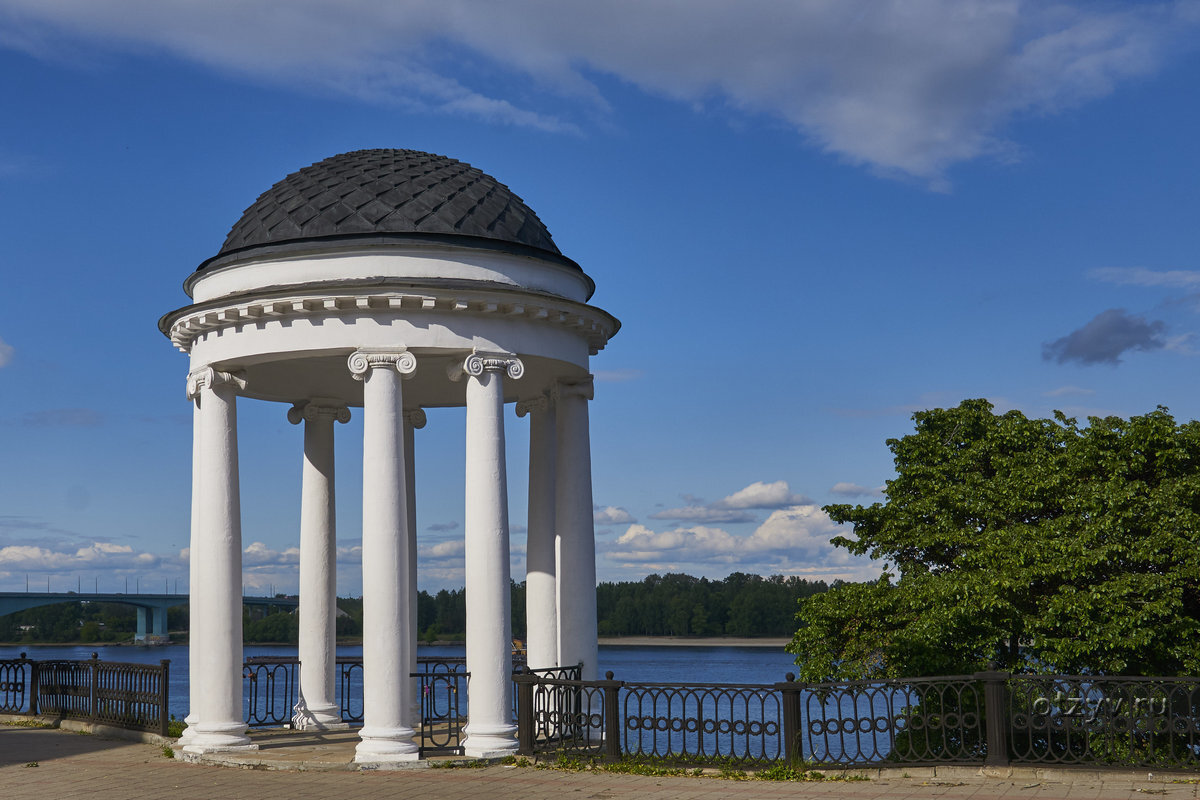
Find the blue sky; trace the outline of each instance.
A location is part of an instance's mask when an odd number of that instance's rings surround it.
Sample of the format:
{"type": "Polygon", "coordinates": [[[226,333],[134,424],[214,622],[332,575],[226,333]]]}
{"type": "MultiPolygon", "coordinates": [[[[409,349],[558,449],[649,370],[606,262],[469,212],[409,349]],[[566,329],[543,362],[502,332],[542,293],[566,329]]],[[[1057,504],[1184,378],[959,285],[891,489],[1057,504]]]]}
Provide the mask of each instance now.
{"type": "MultiPolygon", "coordinates": [[[[545,221],[560,248],[597,281],[594,303],[620,317],[625,327],[593,362],[598,384],[591,409],[599,578],[612,580],[674,570],[720,578],[734,570],[825,578],[871,578],[880,568],[834,551],[823,503],[872,501],[893,471],[885,440],[911,431],[911,412],[977,397],[1036,416],[1145,413],[1161,403],[1183,420],[1200,415],[1195,376],[1200,348],[1200,157],[1200,3],[898,2],[468,2],[153,2],[149,0],[0,0],[0,580],[0,589],[148,586],[186,588],[191,414],[183,393],[187,362],[155,328],[158,316],[187,302],[181,281],[216,250],[245,207],[284,175],[336,153],[375,146],[425,150],[468,161],[512,187],[545,221]]],[[[239,407],[247,589],[295,590],[301,435],[280,406],[245,400],[239,407]]],[[[422,588],[462,585],[462,411],[433,410],[417,441],[422,588]]],[[[360,419],[338,429],[339,592],[359,593],[360,419]]],[[[509,413],[509,466],[515,576],[523,574],[526,424],[509,413]]]]}

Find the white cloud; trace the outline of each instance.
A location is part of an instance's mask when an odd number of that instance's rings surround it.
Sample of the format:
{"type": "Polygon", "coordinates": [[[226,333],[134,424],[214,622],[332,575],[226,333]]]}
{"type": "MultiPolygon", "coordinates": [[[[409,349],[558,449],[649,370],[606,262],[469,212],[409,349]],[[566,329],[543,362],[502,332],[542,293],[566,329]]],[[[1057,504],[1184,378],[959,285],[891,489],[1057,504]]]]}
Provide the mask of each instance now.
{"type": "Polygon", "coordinates": [[[755,482],[714,504],[713,508],[736,509],[772,509],[801,504],[812,503],[810,499],[792,493],[786,481],[781,480],[771,483],[755,482]]]}
{"type": "Polygon", "coordinates": [[[261,542],[255,541],[243,549],[243,568],[247,570],[258,567],[271,567],[287,565],[298,565],[300,552],[296,546],[281,551],[273,549],[261,542]]]}
{"type": "Polygon", "coordinates": [[[1128,285],[1148,287],[1183,288],[1194,288],[1200,286],[1200,271],[1188,270],[1168,270],[1156,271],[1141,267],[1133,268],[1102,268],[1093,270],[1087,274],[1094,279],[1119,285],[1128,285]]]}
{"type": "Polygon", "coordinates": [[[1013,158],[1019,149],[998,134],[1015,115],[1056,113],[1108,94],[1123,80],[1153,72],[1168,50],[1188,45],[1200,20],[1193,4],[1166,0],[1127,5],[1027,0],[954,0],[782,3],[771,0],[692,0],[684,6],[672,0],[614,0],[604,3],[488,2],[484,0],[354,0],[279,0],[164,3],[157,0],[0,0],[0,44],[54,57],[77,50],[77,42],[62,43],[61,34],[124,49],[162,51],[227,72],[303,90],[347,94],[364,100],[555,132],[578,131],[581,120],[611,114],[610,104],[590,75],[609,75],[652,94],[724,115],[761,115],[783,121],[819,149],[886,174],[913,176],[940,188],[948,167],[982,156],[1013,158]],[[506,85],[518,101],[478,86],[506,85]]]}
{"type": "Polygon", "coordinates": [[[0,339],[0,369],[10,363],[15,352],[14,348],[2,339],[0,339]]]}
{"type": "Polygon", "coordinates": [[[843,549],[834,548],[829,541],[837,532],[837,526],[817,505],[805,504],[776,510],[749,536],[738,536],[719,528],[701,525],[657,532],[642,524],[632,524],[618,540],[602,549],[608,562],[627,568],[710,573],[715,565],[723,572],[739,569],[765,574],[793,574],[828,580],[860,580],[877,577],[882,568],[865,558],[852,556],[843,549]]]}
{"type": "Polygon", "coordinates": [[[611,506],[607,506],[602,508],[597,507],[594,513],[594,523],[597,525],[605,525],[628,524],[636,522],[636,519],[624,508],[611,506]]]}
{"type": "Polygon", "coordinates": [[[0,548],[0,575],[12,576],[21,573],[42,573],[80,575],[90,575],[94,573],[133,572],[152,569],[158,571],[174,571],[184,564],[183,560],[151,553],[135,551],[131,546],[102,542],[95,542],[75,548],[55,548],[32,545],[11,545],[0,548]]]}
{"type": "Polygon", "coordinates": [[[419,556],[437,559],[446,558],[455,558],[461,560],[465,553],[465,544],[463,539],[455,539],[431,545],[427,545],[420,548],[419,556]]]}
{"type": "Polygon", "coordinates": [[[1095,390],[1085,388],[1072,385],[1065,385],[1043,393],[1045,396],[1054,398],[1076,396],[1089,396],[1095,394],[1095,390]]]}
{"type": "Polygon", "coordinates": [[[849,482],[837,482],[829,490],[831,494],[848,497],[882,496],[884,490],[883,486],[876,487],[872,488],[849,482]]]}

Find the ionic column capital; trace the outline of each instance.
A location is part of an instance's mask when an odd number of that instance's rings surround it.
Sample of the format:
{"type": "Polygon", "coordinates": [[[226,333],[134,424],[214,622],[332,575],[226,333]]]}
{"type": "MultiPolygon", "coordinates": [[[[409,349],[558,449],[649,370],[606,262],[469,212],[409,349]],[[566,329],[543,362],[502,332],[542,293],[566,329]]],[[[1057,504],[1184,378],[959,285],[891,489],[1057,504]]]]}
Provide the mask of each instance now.
{"type": "Polygon", "coordinates": [[[592,374],[581,378],[575,378],[561,379],[556,382],[553,392],[555,401],[562,398],[579,397],[589,401],[594,399],[594,380],[592,374]]]}
{"type": "Polygon", "coordinates": [[[233,384],[239,389],[246,389],[246,382],[241,371],[221,371],[210,366],[206,366],[188,373],[186,385],[186,395],[188,400],[194,400],[206,388],[215,388],[222,385],[233,384]]]}
{"type": "Polygon", "coordinates": [[[511,353],[492,353],[475,351],[461,363],[453,362],[447,368],[448,375],[452,381],[459,381],[466,375],[480,377],[486,372],[503,372],[510,379],[520,379],[524,373],[524,366],[522,360],[511,353]]]}
{"type": "Polygon", "coordinates": [[[404,419],[406,424],[413,429],[423,429],[427,423],[427,416],[425,411],[419,407],[414,409],[409,409],[404,411],[404,419]]]}
{"type": "Polygon", "coordinates": [[[519,401],[516,405],[516,412],[518,417],[523,417],[534,412],[545,412],[549,410],[552,405],[552,399],[546,393],[535,397],[519,401]]]}
{"type": "Polygon", "coordinates": [[[335,401],[315,398],[303,403],[296,403],[287,413],[287,420],[293,424],[298,424],[302,421],[315,422],[322,419],[335,420],[340,423],[347,423],[351,418],[351,413],[345,404],[335,401]]]}
{"type": "Polygon", "coordinates": [[[408,378],[416,371],[416,360],[414,355],[404,348],[384,350],[360,349],[351,354],[348,359],[348,367],[353,377],[357,380],[366,380],[367,375],[372,368],[393,368],[403,377],[408,378]]]}

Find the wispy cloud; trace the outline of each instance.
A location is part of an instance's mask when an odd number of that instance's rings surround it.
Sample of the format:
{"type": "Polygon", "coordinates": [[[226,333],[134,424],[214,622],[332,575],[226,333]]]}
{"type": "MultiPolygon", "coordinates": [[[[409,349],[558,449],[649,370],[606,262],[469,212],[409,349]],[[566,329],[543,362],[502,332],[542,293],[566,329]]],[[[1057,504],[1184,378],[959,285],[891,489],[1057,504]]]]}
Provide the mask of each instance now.
{"type": "Polygon", "coordinates": [[[0,369],[11,362],[16,350],[2,339],[0,339],[0,369]]]}
{"type": "Polygon", "coordinates": [[[1054,398],[1080,396],[1090,396],[1095,394],[1095,390],[1071,385],[1066,385],[1048,391],[1043,393],[1043,396],[1054,398]]]}
{"type": "Polygon", "coordinates": [[[459,525],[458,521],[449,521],[451,522],[435,523],[427,526],[426,530],[433,532],[448,532],[458,529],[459,525]]]}
{"type": "Polygon", "coordinates": [[[700,498],[685,494],[686,506],[667,509],[649,515],[651,519],[710,524],[755,522],[759,517],[749,512],[756,509],[769,510],[813,502],[809,498],[792,493],[787,482],[782,480],[773,482],[757,481],[718,501],[706,503],[700,498]]]}
{"type": "Polygon", "coordinates": [[[909,416],[914,413],[925,409],[930,406],[922,404],[902,404],[875,408],[835,408],[832,412],[838,416],[849,418],[872,418],[894,416],[909,416]]]}
{"type": "Polygon", "coordinates": [[[1093,270],[1088,273],[1090,278],[1119,285],[1192,289],[1200,287],[1200,271],[1190,270],[1152,270],[1142,267],[1132,268],[1102,268],[1093,270]]]}
{"type": "Polygon", "coordinates": [[[734,523],[753,522],[757,520],[756,516],[745,511],[739,510],[715,508],[706,506],[686,506],[663,510],[649,515],[651,519],[662,520],[672,520],[686,522],[719,523],[734,523]]]}
{"type": "Polygon", "coordinates": [[[1162,349],[1168,345],[1163,336],[1167,327],[1162,321],[1148,321],[1141,317],[1134,316],[1122,309],[1109,309],[1099,314],[1085,325],[1061,338],[1043,345],[1043,359],[1061,364],[1076,362],[1084,365],[1105,364],[1115,366],[1121,363],[1121,356],[1129,351],[1150,351],[1162,349]]]}
{"type": "Polygon", "coordinates": [[[618,369],[616,370],[593,370],[593,376],[596,381],[601,382],[615,383],[632,381],[638,379],[644,374],[642,370],[632,369],[618,369]]]}
{"type": "Polygon", "coordinates": [[[229,73],[307,91],[342,93],[370,102],[552,132],[579,132],[582,121],[608,117],[612,106],[593,76],[604,75],[708,114],[781,120],[816,148],[883,174],[913,177],[943,189],[950,166],[981,157],[1016,159],[1021,148],[1000,135],[1014,116],[1058,113],[1110,93],[1124,81],[1156,71],[1166,52],[1194,41],[1200,16],[1190,2],[1103,3],[969,0],[779,3],[768,0],[692,0],[685,9],[670,0],[615,0],[609,3],[484,2],[480,0],[355,0],[279,0],[166,3],[143,0],[3,0],[0,4],[0,45],[60,58],[85,42],[111,48],[161,51],[229,73]]]}
{"type": "Polygon", "coordinates": [[[879,497],[883,495],[885,487],[881,486],[872,488],[849,482],[837,482],[829,490],[831,494],[847,497],[879,497]]]}
{"type": "Polygon", "coordinates": [[[30,427],[95,427],[103,424],[104,418],[100,413],[92,409],[84,408],[61,408],[57,409],[47,409],[26,413],[21,419],[23,425],[30,427]]]}

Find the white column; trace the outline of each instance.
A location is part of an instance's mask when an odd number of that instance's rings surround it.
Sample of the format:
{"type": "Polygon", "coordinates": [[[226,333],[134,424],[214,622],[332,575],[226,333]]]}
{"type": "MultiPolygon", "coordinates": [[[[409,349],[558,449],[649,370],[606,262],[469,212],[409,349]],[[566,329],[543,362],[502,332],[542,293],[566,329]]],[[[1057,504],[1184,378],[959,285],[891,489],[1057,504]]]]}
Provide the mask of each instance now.
{"type": "MultiPolygon", "coordinates": [[[[408,528],[410,532],[408,539],[409,549],[409,590],[411,645],[409,674],[417,672],[418,610],[416,515],[415,468],[415,430],[423,428],[427,422],[426,414],[421,408],[404,411],[404,444],[406,471],[406,493],[408,528]]],[[[422,721],[421,697],[419,684],[416,679],[412,679],[410,689],[410,721],[415,730],[420,729],[422,721]]]]}
{"type": "Polygon", "coordinates": [[[287,419],[293,424],[304,422],[304,454],[302,476],[299,582],[299,631],[300,691],[292,722],[296,729],[346,729],[335,696],[336,623],[336,555],[334,421],[345,423],[351,418],[346,406],[336,401],[315,399],[288,410],[287,419]]]}
{"type": "Polygon", "coordinates": [[[556,512],[556,530],[558,566],[559,665],[582,664],[583,680],[595,680],[598,676],[595,545],[590,454],[590,441],[587,402],[593,398],[593,380],[590,375],[586,379],[558,382],[556,403],[557,441],[556,512]]]}
{"type": "Polygon", "coordinates": [[[558,621],[555,540],[555,468],[556,452],[555,407],[546,395],[517,403],[517,416],[530,415],[530,430],[526,591],[527,665],[534,669],[558,666],[558,621]]]}
{"type": "Polygon", "coordinates": [[[462,369],[468,376],[466,390],[466,442],[465,551],[466,637],[469,719],[463,744],[466,756],[483,758],[510,754],[517,748],[512,713],[511,597],[510,592],[509,537],[503,410],[503,377],[518,379],[523,373],[523,363],[513,356],[474,353],[466,359],[462,369]]]}
{"type": "Polygon", "coordinates": [[[184,748],[186,752],[201,753],[258,748],[247,737],[242,705],[242,598],[240,506],[237,443],[236,392],[245,383],[233,374],[208,368],[192,373],[189,385],[191,395],[200,397],[196,421],[199,425],[199,504],[197,522],[198,531],[192,538],[195,585],[191,586],[190,619],[203,621],[199,628],[193,625],[189,641],[190,681],[195,681],[195,733],[184,748]]]}
{"type": "Polygon", "coordinates": [[[363,668],[364,722],[355,756],[355,762],[389,762],[415,760],[419,755],[409,717],[410,618],[407,606],[409,599],[409,523],[406,505],[406,468],[404,457],[401,375],[411,375],[417,366],[414,356],[406,351],[356,351],[347,361],[354,378],[364,381],[362,566],[363,570],[363,668]]]}
{"type": "MultiPolygon", "coordinates": [[[[203,620],[200,616],[192,620],[190,612],[197,600],[199,585],[196,575],[197,560],[195,556],[199,531],[199,492],[201,468],[200,455],[200,409],[198,391],[193,394],[193,377],[189,375],[187,383],[187,395],[193,406],[193,438],[192,469],[188,588],[189,596],[189,637],[203,637],[203,620]]],[[[186,726],[178,741],[182,745],[190,744],[196,732],[194,726],[198,720],[197,707],[199,701],[198,682],[189,678],[188,687],[189,700],[188,713],[184,719],[186,726]]]]}

